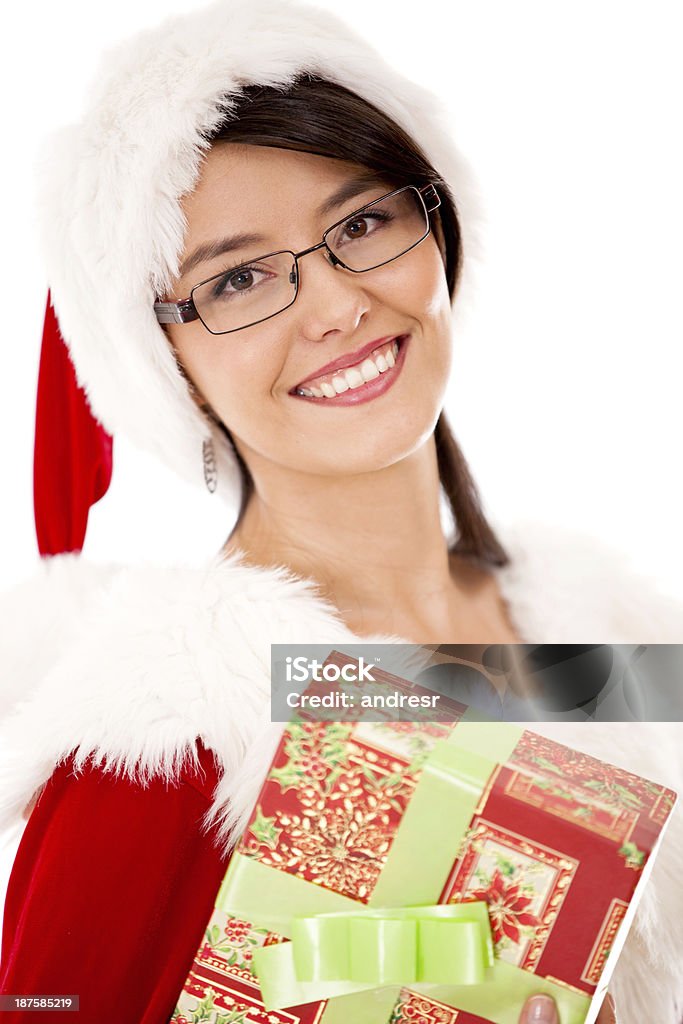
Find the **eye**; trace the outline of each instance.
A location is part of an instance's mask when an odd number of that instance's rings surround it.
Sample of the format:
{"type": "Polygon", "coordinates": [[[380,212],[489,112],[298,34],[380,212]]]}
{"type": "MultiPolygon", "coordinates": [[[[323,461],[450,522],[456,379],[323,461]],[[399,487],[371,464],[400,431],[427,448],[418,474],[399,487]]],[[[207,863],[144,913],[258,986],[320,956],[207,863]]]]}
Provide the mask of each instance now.
{"type": "Polygon", "coordinates": [[[243,290],[248,288],[254,284],[254,276],[252,270],[247,268],[248,269],[243,269],[231,275],[228,279],[230,286],[236,290],[243,290]]]}
{"type": "Polygon", "coordinates": [[[394,220],[394,215],[388,210],[375,208],[364,212],[359,212],[339,226],[335,233],[334,241],[340,246],[358,240],[363,240],[373,235],[384,226],[394,220]]]}
{"type": "Polygon", "coordinates": [[[367,216],[361,216],[349,221],[344,225],[344,230],[350,238],[356,238],[363,237],[368,231],[367,216]]]}
{"type": "Polygon", "coordinates": [[[242,266],[228,271],[215,280],[211,293],[213,298],[229,298],[235,295],[248,293],[268,278],[270,272],[251,266],[242,266]]]}

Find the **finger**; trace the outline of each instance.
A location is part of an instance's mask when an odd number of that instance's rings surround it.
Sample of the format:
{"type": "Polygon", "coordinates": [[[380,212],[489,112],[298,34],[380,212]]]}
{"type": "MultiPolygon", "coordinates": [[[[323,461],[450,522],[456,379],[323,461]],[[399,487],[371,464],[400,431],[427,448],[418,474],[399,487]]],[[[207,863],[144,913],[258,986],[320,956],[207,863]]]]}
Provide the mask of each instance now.
{"type": "Polygon", "coordinates": [[[606,996],[596,1020],[596,1024],[617,1024],[614,999],[609,992],[606,996]]]}
{"type": "Polygon", "coordinates": [[[519,1020],[519,1024],[560,1024],[556,1005],[553,999],[547,995],[541,994],[530,997],[523,1006],[519,1020]]]}

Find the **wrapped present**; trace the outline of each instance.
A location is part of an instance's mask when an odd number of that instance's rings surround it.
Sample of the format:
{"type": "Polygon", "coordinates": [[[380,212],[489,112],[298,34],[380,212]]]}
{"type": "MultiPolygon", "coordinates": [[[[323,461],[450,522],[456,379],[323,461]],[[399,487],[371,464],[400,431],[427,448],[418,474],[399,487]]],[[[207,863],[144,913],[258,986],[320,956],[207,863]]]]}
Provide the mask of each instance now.
{"type": "Polygon", "coordinates": [[[556,1000],[563,1024],[594,1022],[677,796],[671,790],[509,723],[475,721],[472,711],[460,705],[454,721],[321,722],[299,718],[286,728],[248,826],[230,862],[211,920],[172,1018],[173,1024],[347,1024],[515,1024],[527,996],[546,991],[556,1000]]]}

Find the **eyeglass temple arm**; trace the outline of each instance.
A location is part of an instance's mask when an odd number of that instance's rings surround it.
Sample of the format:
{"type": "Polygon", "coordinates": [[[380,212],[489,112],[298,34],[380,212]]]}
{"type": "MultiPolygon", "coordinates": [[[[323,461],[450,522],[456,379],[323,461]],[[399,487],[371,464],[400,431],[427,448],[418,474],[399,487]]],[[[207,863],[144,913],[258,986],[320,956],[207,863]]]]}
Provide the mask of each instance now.
{"type": "Polygon", "coordinates": [[[427,212],[431,212],[437,209],[441,204],[441,199],[433,183],[430,184],[418,189],[424,201],[427,212]]]}
{"type": "Polygon", "coordinates": [[[191,322],[199,318],[194,303],[190,298],[179,303],[169,302],[159,302],[154,304],[154,310],[156,314],[157,321],[162,324],[171,323],[181,324],[191,322]]]}

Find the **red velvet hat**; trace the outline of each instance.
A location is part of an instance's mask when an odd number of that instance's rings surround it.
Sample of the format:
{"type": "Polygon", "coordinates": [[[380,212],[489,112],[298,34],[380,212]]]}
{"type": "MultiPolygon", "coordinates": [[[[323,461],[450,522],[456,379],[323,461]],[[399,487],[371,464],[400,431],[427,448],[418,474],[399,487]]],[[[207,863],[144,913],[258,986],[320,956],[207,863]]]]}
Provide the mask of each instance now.
{"type": "Polygon", "coordinates": [[[105,494],[111,481],[113,448],[112,438],[93,416],[84,391],[80,387],[48,293],[42,342],[37,394],[34,457],[34,509],[37,540],[41,556],[82,550],[90,507],[105,494]]]}

